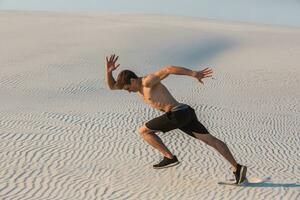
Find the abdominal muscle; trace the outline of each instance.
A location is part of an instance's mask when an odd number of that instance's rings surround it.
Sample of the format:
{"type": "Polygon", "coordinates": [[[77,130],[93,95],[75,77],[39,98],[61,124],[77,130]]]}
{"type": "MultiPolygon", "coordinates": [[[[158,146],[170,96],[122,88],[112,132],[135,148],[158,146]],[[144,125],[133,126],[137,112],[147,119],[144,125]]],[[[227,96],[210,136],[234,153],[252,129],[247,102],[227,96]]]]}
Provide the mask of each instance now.
{"type": "Polygon", "coordinates": [[[139,92],[139,94],[147,104],[148,104],[154,108],[160,110],[164,112],[168,112],[169,111],[174,107],[180,104],[179,103],[179,102],[175,100],[175,99],[164,85],[160,83],[159,83],[154,86],[150,88],[144,87],[142,88],[142,92],[139,92]]]}

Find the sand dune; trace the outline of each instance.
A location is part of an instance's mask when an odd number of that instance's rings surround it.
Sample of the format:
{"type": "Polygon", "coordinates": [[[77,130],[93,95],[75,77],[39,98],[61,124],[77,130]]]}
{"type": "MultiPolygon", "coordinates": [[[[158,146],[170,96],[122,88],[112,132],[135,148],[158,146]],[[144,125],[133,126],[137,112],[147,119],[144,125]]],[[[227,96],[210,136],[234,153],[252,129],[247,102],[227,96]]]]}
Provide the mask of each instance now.
{"type": "Polygon", "coordinates": [[[0,114],[0,199],[163,199],[300,199],[299,137],[300,131],[300,72],[299,67],[300,45],[300,29],[292,28],[247,24],[155,15],[116,14],[0,11],[0,93],[1,97],[0,114]],[[226,162],[215,151],[204,144],[176,130],[166,134],[159,134],[167,145],[181,161],[181,165],[163,170],[153,170],[151,165],[160,159],[160,155],[141,139],[137,130],[144,122],[161,114],[148,106],[136,95],[121,91],[110,91],[106,85],[105,78],[104,57],[112,53],[120,55],[120,70],[128,68],[143,76],[168,64],[185,66],[195,70],[210,65],[214,71],[214,79],[206,80],[203,86],[188,77],[172,76],[164,82],[177,99],[193,106],[202,122],[212,134],[226,142],[239,162],[249,166],[249,177],[254,182],[244,187],[223,186],[216,183],[233,177],[226,162]]]}

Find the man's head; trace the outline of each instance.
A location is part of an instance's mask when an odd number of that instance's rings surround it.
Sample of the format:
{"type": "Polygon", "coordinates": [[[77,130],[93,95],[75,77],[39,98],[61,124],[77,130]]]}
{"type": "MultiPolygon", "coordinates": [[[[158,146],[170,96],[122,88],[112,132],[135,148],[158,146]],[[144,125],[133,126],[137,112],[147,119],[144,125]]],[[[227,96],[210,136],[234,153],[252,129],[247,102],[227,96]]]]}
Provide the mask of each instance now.
{"type": "Polygon", "coordinates": [[[137,92],[139,90],[138,79],[137,75],[133,72],[129,70],[124,70],[120,72],[117,78],[117,79],[116,83],[118,88],[121,89],[127,90],[129,92],[137,92]]]}

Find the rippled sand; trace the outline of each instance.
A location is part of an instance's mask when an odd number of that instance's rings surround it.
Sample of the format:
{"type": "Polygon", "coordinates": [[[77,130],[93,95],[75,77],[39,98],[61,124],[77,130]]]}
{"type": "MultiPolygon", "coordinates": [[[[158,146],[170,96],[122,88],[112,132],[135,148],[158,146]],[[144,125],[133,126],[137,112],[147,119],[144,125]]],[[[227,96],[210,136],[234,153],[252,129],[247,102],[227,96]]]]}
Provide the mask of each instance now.
{"type": "Polygon", "coordinates": [[[153,15],[78,13],[0,11],[0,97],[0,199],[113,199],[154,199],[158,200],[175,199],[300,199],[300,164],[299,160],[300,128],[300,71],[299,67],[300,47],[300,29],[282,27],[203,20],[195,18],[187,18],[153,15]],[[139,96],[122,91],[110,91],[106,85],[105,78],[104,57],[112,53],[118,54],[121,65],[118,71],[129,68],[142,76],[169,64],[185,66],[195,70],[210,66],[214,71],[214,78],[205,81],[204,86],[186,76],[170,76],[164,82],[177,99],[194,107],[200,120],[212,134],[226,142],[239,162],[248,166],[248,177],[253,182],[241,187],[218,185],[219,181],[233,178],[229,164],[211,148],[177,130],[158,134],[182,163],[178,166],[162,170],[152,170],[152,165],[160,159],[160,154],[141,139],[137,130],[146,121],[161,114],[143,103],[139,96]]]}

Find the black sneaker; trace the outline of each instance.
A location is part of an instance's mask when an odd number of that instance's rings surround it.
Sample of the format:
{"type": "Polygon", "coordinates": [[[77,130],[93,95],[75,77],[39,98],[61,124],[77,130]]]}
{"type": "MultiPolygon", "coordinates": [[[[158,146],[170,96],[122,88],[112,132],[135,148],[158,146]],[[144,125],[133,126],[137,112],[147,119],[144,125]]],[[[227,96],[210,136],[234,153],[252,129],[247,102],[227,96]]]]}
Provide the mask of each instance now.
{"type": "Polygon", "coordinates": [[[247,167],[245,166],[243,166],[239,164],[237,164],[237,170],[234,172],[233,172],[235,176],[236,180],[236,184],[238,184],[243,183],[246,179],[247,167]]]}
{"type": "Polygon", "coordinates": [[[170,159],[166,157],[164,157],[162,161],[160,163],[153,165],[153,168],[158,169],[170,167],[174,166],[178,164],[179,164],[179,162],[176,156],[172,156],[174,157],[171,159],[170,159]]]}

